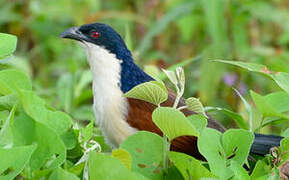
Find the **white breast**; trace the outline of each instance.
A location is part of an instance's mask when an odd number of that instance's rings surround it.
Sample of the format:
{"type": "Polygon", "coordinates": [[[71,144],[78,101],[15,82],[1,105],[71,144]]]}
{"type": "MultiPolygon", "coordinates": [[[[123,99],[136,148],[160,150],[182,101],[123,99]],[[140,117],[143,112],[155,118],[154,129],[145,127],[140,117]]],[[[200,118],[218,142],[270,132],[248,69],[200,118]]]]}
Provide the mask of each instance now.
{"type": "Polygon", "coordinates": [[[109,144],[116,147],[127,137],[132,134],[136,132],[136,129],[130,127],[126,120],[126,118],[128,111],[128,105],[127,101],[118,85],[120,81],[120,73],[121,67],[120,65],[121,61],[116,58],[116,56],[105,49],[94,44],[85,42],[80,44],[84,47],[86,52],[88,61],[89,62],[93,77],[93,89],[94,103],[93,107],[96,120],[96,124],[100,127],[107,142],[109,144]]]}

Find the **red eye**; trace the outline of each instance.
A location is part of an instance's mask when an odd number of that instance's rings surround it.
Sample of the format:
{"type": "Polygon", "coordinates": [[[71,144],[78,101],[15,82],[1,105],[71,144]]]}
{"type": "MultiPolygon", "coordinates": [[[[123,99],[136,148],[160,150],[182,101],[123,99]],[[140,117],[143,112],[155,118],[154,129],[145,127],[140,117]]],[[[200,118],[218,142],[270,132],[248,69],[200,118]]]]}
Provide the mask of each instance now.
{"type": "Polygon", "coordinates": [[[91,36],[94,38],[98,38],[100,35],[98,32],[94,31],[91,33],[91,36]]]}

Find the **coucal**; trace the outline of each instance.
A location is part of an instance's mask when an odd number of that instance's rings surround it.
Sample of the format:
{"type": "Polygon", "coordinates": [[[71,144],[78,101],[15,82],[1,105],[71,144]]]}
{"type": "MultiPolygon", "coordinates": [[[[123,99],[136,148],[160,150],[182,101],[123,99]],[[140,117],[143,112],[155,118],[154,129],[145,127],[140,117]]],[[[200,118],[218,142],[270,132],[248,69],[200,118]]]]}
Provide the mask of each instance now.
{"type": "MultiPolygon", "coordinates": [[[[126,98],[122,95],[134,87],[142,83],[155,80],[143,71],[134,63],[132,55],[120,35],[111,27],[105,24],[99,23],[94,23],[70,28],[60,34],[60,37],[77,40],[84,49],[93,75],[93,94],[94,102],[93,106],[96,122],[102,131],[107,143],[114,147],[118,147],[123,140],[134,133],[139,130],[144,130],[156,133],[162,136],[160,129],[153,123],[151,115],[156,106],[147,102],[138,99],[126,98]]],[[[171,145],[171,150],[185,153],[200,159],[202,159],[197,147],[197,138],[192,136],[183,136],[174,139],[171,145]]],[[[250,152],[262,155],[267,154],[270,148],[275,146],[279,146],[282,137],[270,135],[255,134],[255,139],[250,152]]],[[[208,118],[208,127],[216,129],[222,132],[226,130],[223,126],[212,118],[208,118]]],[[[176,96],[173,92],[169,91],[169,96],[167,101],[162,104],[164,106],[172,106],[176,96]]],[[[185,109],[181,111],[187,116],[195,113],[185,109]]],[[[186,104],[182,98],[178,106],[183,106],[186,104]]]]}

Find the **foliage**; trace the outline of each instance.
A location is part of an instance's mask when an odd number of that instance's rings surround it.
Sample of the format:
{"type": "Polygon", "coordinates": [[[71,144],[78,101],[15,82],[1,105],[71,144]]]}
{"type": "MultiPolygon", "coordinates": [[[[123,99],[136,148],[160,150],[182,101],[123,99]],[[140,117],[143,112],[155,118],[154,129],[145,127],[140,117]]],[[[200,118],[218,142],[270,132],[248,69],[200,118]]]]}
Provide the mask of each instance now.
{"type": "Polygon", "coordinates": [[[267,179],[279,176],[278,167],[288,160],[289,143],[288,138],[289,85],[288,46],[289,15],[286,1],[274,0],[245,1],[205,0],[140,1],[60,0],[40,1],[36,0],[24,1],[17,1],[2,0],[0,4],[0,25],[1,29],[0,42],[0,179],[100,179],[166,179],[267,179]],[[84,53],[76,45],[61,41],[57,37],[60,32],[69,27],[99,21],[112,25],[124,38],[139,65],[147,64],[146,68],[158,81],[139,85],[125,96],[141,99],[159,106],[155,111],[153,117],[155,123],[166,134],[163,138],[153,133],[141,131],[127,138],[118,149],[112,150],[106,143],[98,128],[93,125],[94,117],[91,109],[92,93],[90,86],[92,78],[84,59],[84,53]],[[280,146],[265,157],[255,157],[257,162],[246,162],[253,137],[253,132],[281,134],[288,137],[283,139],[280,146]],[[181,153],[169,151],[171,140],[182,135],[194,135],[199,137],[198,148],[200,152],[206,159],[207,163],[181,153]],[[242,128],[229,130],[223,134],[207,127],[207,118],[212,116],[221,122],[227,127],[242,128]],[[161,103],[167,99],[168,94],[164,84],[175,89],[178,96],[173,107],[162,107],[161,103]],[[183,108],[188,108],[201,114],[186,117],[181,113],[183,108]],[[178,107],[178,101],[184,95],[187,99],[184,107],[178,107]],[[179,66],[186,66],[186,87],[184,72],[179,69],[174,71],[179,66]],[[215,60],[211,59],[233,59],[237,61],[215,60]],[[240,67],[239,69],[224,64],[229,64],[240,67]],[[161,73],[160,68],[168,69],[161,73]],[[17,52],[13,55],[17,44],[17,52]]]}

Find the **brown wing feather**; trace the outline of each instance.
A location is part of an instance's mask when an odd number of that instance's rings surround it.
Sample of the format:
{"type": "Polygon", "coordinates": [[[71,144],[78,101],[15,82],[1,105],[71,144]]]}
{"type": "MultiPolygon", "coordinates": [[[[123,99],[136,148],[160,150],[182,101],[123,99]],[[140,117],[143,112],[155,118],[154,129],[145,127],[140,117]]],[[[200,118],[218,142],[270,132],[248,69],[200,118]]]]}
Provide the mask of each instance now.
{"type": "MultiPolygon", "coordinates": [[[[150,103],[140,100],[128,98],[129,106],[129,110],[128,114],[127,121],[131,126],[140,130],[144,130],[156,133],[162,136],[162,133],[158,127],[153,123],[151,115],[156,106],[150,103]]],[[[171,147],[171,150],[179,152],[182,152],[195,157],[199,159],[203,159],[203,158],[198,151],[197,146],[197,138],[192,136],[182,136],[173,140],[171,147]]],[[[222,132],[226,129],[219,123],[210,117],[208,120],[208,127],[216,129],[222,132]]],[[[168,100],[161,105],[164,106],[172,106],[176,97],[176,96],[173,92],[169,91],[168,100]]],[[[191,115],[196,113],[186,109],[181,111],[187,116],[191,115]]],[[[184,99],[181,99],[179,105],[180,107],[185,105],[184,99]]]]}

